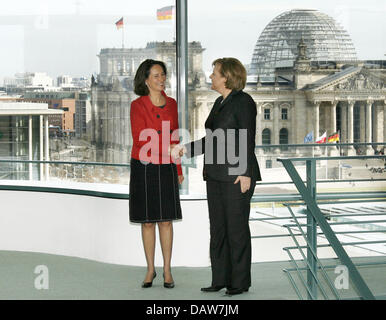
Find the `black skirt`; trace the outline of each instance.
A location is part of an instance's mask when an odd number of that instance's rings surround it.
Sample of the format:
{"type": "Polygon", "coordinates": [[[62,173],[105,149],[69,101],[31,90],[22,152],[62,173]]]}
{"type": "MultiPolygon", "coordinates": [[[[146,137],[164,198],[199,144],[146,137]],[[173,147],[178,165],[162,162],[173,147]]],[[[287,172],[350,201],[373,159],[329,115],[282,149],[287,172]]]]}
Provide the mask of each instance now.
{"type": "Polygon", "coordinates": [[[168,164],[162,164],[142,163],[141,161],[132,158],[130,164],[130,182],[129,211],[130,221],[138,223],[150,223],[183,219],[182,218],[179,193],[177,168],[174,163],[168,164]]]}

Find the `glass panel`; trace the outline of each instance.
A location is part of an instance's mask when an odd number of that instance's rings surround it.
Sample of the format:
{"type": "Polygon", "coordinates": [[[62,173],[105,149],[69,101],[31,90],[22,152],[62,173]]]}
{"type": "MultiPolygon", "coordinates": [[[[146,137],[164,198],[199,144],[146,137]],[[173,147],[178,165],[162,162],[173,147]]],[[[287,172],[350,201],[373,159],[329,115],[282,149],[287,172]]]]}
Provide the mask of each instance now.
{"type": "MultiPolygon", "coordinates": [[[[100,0],[65,1],[21,0],[6,3],[2,8],[0,19],[0,41],[7,46],[0,51],[0,159],[7,159],[120,163],[128,165],[131,155],[130,103],[137,98],[133,91],[133,79],[140,63],[149,58],[164,61],[167,67],[166,94],[176,99],[176,63],[175,0],[152,0],[135,3],[119,0],[104,1],[100,0]],[[29,158],[28,115],[32,115],[32,154],[29,158]],[[46,129],[39,117],[48,113],[48,145],[46,145],[46,129]],[[20,109],[13,115],[3,115],[5,110],[20,109]],[[45,147],[50,151],[47,156],[45,147]],[[19,112],[24,116],[18,117],[19,112]]],[[[49,175],[43,174],[41,165],[9,164],[13,167],[9,171],[2,169],[2,179],[40,179],[44,177],[54,180],[79,181],[79,177],[91,177],[88,182],[128,183],[127,173],[122,173],[122,168],[113,167],[103,170],[99,167],[78,165],[48,165],[49,175]]]]}
{"type": "MultiPolygon", "coordinates": [[[[271,5],[261,1],[244,0],[238,1],[211,1],[197,0],[189,2],[189,42],[199,42],[204,50],[200,56],[191,54],[190,58],[197,62],[194,71],[190,65],[190,75],[203,71],[205,79],[189,86],[190,129],[191,137],[197,139],[203,136],[204,125],[215,100],[221,94],[211,88],[212,62],[217,58],[234,57],[240,60],[247,69],[247,83],[244,89],[257,104],[256,132],[256,154],[260,167],[263,181],[255,191],[270,190],[264,183],[290,181],[289,177],[277,157],[310,157],[335,156],[370,152],[365,145],[355,146],[333,144],[324,146],[314,143],[326,131],[326,138],[339,130],[339,139],[349,142],[348,100],[357,98],[352,117],[353,129],[351,143],[365,143],[366,113],[359,113],[358,104],[365,104],[364,99],[373,97],[369,90],[363,97],[359,88],[373,76],[381,79],[385,71],[384,46],[363,36],[364,29],[374,39],[385,39],[385,23],[376,1],[370,1],[365,5],[358,1],[341,1],[338,6],[332,1],[319,2],[312,11],[304,1],[293,1],[271,5]],[[334,114],[331,108],[331,99],[339,100],[334,114]],[[315,117],[315,106],[320,100],[318,117],[315,117]],[[374,19],[379,23],[379,28],[373,27],[374,19]],[[312,139],[304,143],[307,134],[312,139]],[[374,61],[366,60],[375,55],[374,61]],[[364,10],[353,9],[357,5],[364,10]]],[[[201,177],[203,157],[197,157],[197,168],[189,169],[190,191],[206,193],[201,177]]],[[[318,178],[338,177],[339,164],[322,162],[318,163],[318,178]]],[[[383,124],[379,120],[375,127],[373,114],[372,134],[373,140],[384,141],[383,124]]],[[[284,184],[274,190],[278,192],[293,190],[293,186],[284,184]]],[[[305,163],[298,162],[294,164],[305,178],[305,163]]],[[[384,106],[383,95],[379,92],[377,104],[384,106]]],[[[383,145],[373,145],[374,151],[385,150],[383,145]]],[[[377,109],[378,117],[382,117],[381,112],[377,109]]],[[[384,87],[381,80],[378,87],[384,87]]],[[[369,172],[363,173],[365,178],[369,172]]]]}

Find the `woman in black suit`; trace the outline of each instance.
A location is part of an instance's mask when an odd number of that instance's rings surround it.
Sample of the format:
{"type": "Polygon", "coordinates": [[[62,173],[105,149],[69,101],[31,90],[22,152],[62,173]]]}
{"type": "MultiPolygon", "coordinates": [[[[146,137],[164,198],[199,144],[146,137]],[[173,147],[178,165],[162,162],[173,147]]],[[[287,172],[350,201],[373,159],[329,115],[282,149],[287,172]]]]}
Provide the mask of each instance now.
{"type": "Polygon", "coordinates": [[[226,294],[231,295],[240,294],[248,290],[251,285],[251,239],[249,225],[250,201],[254,191],[256,181],[261,181],[260,171],[255,154],[256,110],[256,105],[251,96],[242,91],[246,83],[246,71],[241,62],[234,58],[223,58],[213,61],[213,72],[210,77],[212,81],[211,88],[222,95],[216,100],[212,109],[205,123],[206,135],[202,139],[183,145],[172,146],[171,153],[174,158],[181,157],[184,153],[188,157],[196,156],[204,153],[204,161],[203,176],[206,181],[210,226],[210,253],[212,272],[212,286],[200,289],[205,292],[215,292],[227,287],[226,294]]]}

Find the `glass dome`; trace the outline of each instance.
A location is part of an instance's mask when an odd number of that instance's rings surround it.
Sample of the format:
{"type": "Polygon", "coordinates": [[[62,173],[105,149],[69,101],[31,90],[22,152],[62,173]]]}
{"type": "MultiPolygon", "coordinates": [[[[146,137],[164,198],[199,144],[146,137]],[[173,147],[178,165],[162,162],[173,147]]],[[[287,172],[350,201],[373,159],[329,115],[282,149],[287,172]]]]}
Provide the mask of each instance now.
{"type": "Polygon", "coordinates": [[[323,61],[349,61],[356,60],[356,54],[354,46],[347,32],[332,18],[325,14],[315,10],[292,10],[283,13],[272,20],[265,28],[261,34],[255,46],[249,72],[252,75],[273,75],[275,67],[289,67],[293,65],[297,55],[299,41],[302,37],[307,47],[307,57],[312,60],[323,61]]]}

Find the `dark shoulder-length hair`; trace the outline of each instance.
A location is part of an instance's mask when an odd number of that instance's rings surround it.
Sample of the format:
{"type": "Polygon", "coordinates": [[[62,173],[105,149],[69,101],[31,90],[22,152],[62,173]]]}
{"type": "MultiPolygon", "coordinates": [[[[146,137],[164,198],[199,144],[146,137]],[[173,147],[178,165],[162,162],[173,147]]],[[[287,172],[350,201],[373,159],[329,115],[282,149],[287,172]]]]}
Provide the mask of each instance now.
{"type": "Polygon", "coordinates": [[[245,68],[239,60],[235,58],[220,58],[213,61],[212,65],[214,66],[219,63],[220,67],[220,74],[228,80],[225,83],[226,88],[239,91],[245,88],[247,77],[247,73],[245,68]]]}
{"type": "Polygon", "coordinates": [[[134,80],[134,93],[140,96],[145,96],[149,94],[149,90],[145,82],[148,77],[149,77],[150,73],[150,69],[155,65],[160,65],[164,72],[166,76],[167,72],[166,67],[164,63],[164,62],[151,59],[147,59],[141,63],[136,72],[136,74],[134,80]]]}

